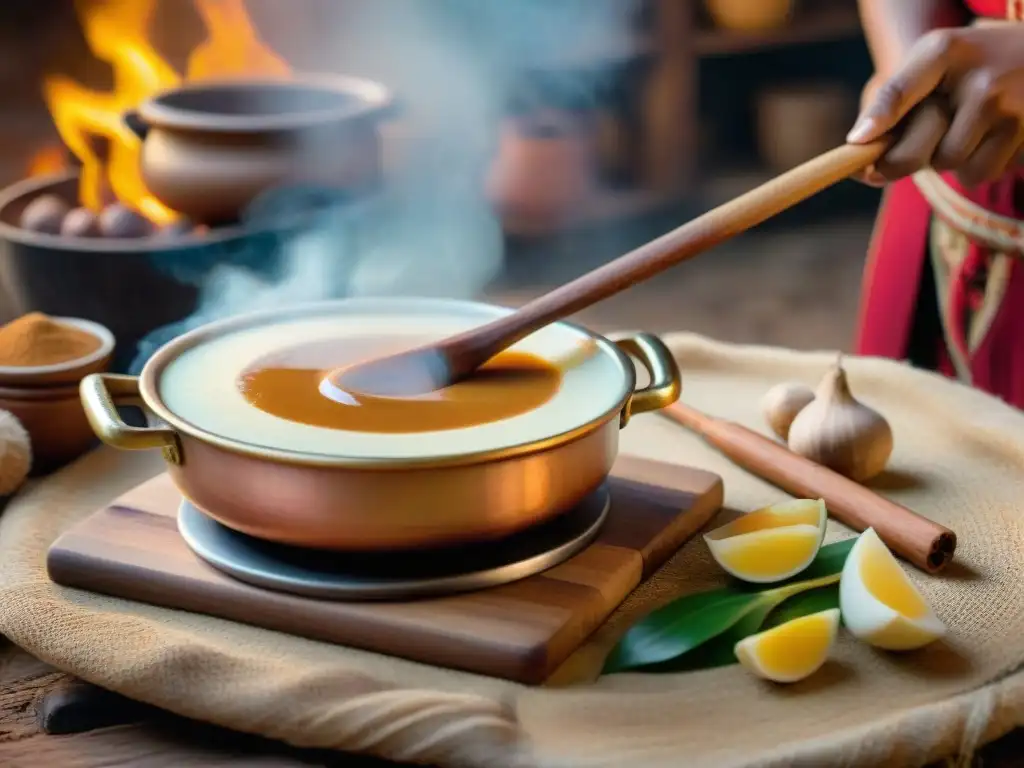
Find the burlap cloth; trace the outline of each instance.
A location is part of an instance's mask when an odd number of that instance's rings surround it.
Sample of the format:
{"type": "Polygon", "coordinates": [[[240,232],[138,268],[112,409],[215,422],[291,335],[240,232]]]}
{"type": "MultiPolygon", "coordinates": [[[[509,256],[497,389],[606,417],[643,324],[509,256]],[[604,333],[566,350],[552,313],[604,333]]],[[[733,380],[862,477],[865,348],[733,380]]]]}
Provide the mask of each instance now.
{"type": "MultiPolygon", "coordinates": [[[[1024,676],[1017,673],[1024,649],[1024,415],[978,392],[893,362],[850,358],[848,365],[854,390],[889,416],[896,434],[896,449],[884,492],[952,527],[959,535],[958,563],[943,579],[914,575],[950,629],[950,641],[907,656],[883,654],[842,636],[833,661],[812,679],[786,688],[763,684],[737,666],[675,675],[620,674],[592,681],[597,664],[631,618],[670,596],[716,586],[721,580],[700,539],[689,544],[563,667],[549,686],[534,689],[307,640],[220,620],[55,587],[46,577],[43,554],[60,530],[161,469],[157,456],[100,450],[18,495],[0,519],[0,631],[33,654],[89,681],[178,713],[305,746],[363,751],[394,759],[469,766],[610,766],[916,765],[948,756],[969,756],[976,747],[1020,724],[1024,713],[1024,676]]],[[[758,400],[770,385],[793,378],[815,383],[834,355],[719,344],[690,334],[669,337],[684,369],[686,402],[761,429],[758,400]]],[[[746,511],[782,497],[779,491],[737,469],[680,428],[654,415],[637,418],[623,434],[623,451],[709,469],[725,477],[727,506],[746,511]]],[[[850,534],[833,522],[831,538],[850,534]]]]}

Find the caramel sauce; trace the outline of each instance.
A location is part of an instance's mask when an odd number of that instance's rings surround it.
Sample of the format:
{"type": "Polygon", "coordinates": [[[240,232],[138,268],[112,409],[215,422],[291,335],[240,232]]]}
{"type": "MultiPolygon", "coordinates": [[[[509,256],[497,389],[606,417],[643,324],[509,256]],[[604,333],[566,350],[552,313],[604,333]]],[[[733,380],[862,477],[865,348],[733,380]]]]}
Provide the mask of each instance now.
{"type": "Polygon", "coordinates": [[[504,352],[492,359],[471,378],[430,394],[406,398],[376,397],[359,393],[350,404],[337,402],[321,394],[318,389],[322,379],[338,360],[338,351],[321,344],[318,352],[308,347],[291,356],[258,364],[241,376],[239,386],[244,397],[254,407],[277,417],[322,428],[378,433],[410,433],[456,429],[502,420],[534,410],[552,398],[560,387],[562,375],[559,369],[537,356],[520,352],[504,352]],[[317,365],[310,365],[311,358],[322,358],[317,365]]]}

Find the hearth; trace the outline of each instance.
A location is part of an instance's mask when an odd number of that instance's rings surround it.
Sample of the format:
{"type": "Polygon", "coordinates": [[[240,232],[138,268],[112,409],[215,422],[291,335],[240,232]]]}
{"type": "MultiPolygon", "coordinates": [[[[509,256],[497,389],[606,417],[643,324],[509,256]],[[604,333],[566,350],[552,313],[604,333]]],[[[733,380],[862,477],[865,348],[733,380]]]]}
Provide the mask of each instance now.
{"type": "Polygon", "coordinates": [[[331,220],[330,238],[346,238],[336,212],[379,192],[381,177],[379,122],[391,114],[392,98],[384,85],[359,78],[297,74],[259,38],[241,0],[195,1],[208,35],[192,51],[181,75],[152,47],[147,36],[154,3],[112,0],[80,7],[80,21],[92,52],[113,69],[112,90],[94,91],[61,74],[46,78],[43,91],[65,151],[46,150],[50,159],[64,155],[72,162],[56,173],[28,178],[0,191],[0,287],[9,317],[34,311],[93,320],[111,328],[119,343],[112,369],[122,372],[140,364],[140,356],[182,331],[199,308],[211,276],[223,266],[271,283],[281,270],[288,242],[331,220]]]}
{"type": "Polygon", "coordinates": [[[282,240],[312,224],[310,217],[330,203],[326,194],[314,202],[309,195],[294,194],[295,205],[275,216],[264,211],[262,223],[249,221],[209,230],[125,238],[75,236],[32,231],[20,226],[21,216],[31,203],[47,195],[69,203],[76,199],[79,177],[75,170],[51,176],[30,178],[0,191],[0,286],[8,313],[18,315],[37,310],[50,315],[80,317],[104,324],[115,334],[118,344],[113,370],[126,371],[137,354],[139,342],[153,332],[188,317],[196,310],[199,288],[215,266],[227,263],[263,276],[274,272],[282,240]],[[297,208],[306,208],[306,215],[300,215],[297,208]]]}

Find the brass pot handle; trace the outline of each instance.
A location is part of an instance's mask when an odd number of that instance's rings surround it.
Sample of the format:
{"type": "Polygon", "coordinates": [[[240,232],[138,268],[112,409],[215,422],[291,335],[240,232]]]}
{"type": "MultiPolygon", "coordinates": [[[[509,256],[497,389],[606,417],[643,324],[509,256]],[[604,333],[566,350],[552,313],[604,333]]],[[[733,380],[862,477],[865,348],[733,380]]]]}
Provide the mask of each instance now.
{"type": "Polygon", "coordinates": [[[116,409],[116,403],[140,398],[139,379],[133,376],[95,373],[85,377],[80,384],[80,397],[89,423],[96,435],[106,444],[121,450],[139,450],[160,449],[166,461],[172,464],[181,464],[181,450],[177,434],[168,427],[134,427],[124,423],[116,409]]]}
{"type": "Polygon", "coordinates": [[[649,385],[633,392],[621,411],[620,418],[620,428],[625,426],[633,415],[662,409],[676,402],[681,394],[682,386],[681,372],[677,363],[671,352],[661,339],[654,335],[646,333],[635,333],[609,339],[624,352],[636,358],[648,372],[651,380],[649,385]]]}

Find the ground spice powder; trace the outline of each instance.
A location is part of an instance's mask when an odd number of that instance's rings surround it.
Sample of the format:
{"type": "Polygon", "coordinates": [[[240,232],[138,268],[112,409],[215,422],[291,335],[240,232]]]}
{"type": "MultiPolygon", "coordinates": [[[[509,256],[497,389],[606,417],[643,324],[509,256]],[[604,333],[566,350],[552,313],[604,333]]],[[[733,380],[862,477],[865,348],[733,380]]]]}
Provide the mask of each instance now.
{"type": "Polygon", "coordinates": [[[99,338],[88,332],[72,326],[58,322],[41,313],[33,312],[18,318],[0,328],[0,366],[22,367],[51,365],[74,360],[86,356],[99,348],[102,342],[99,338]]]}

